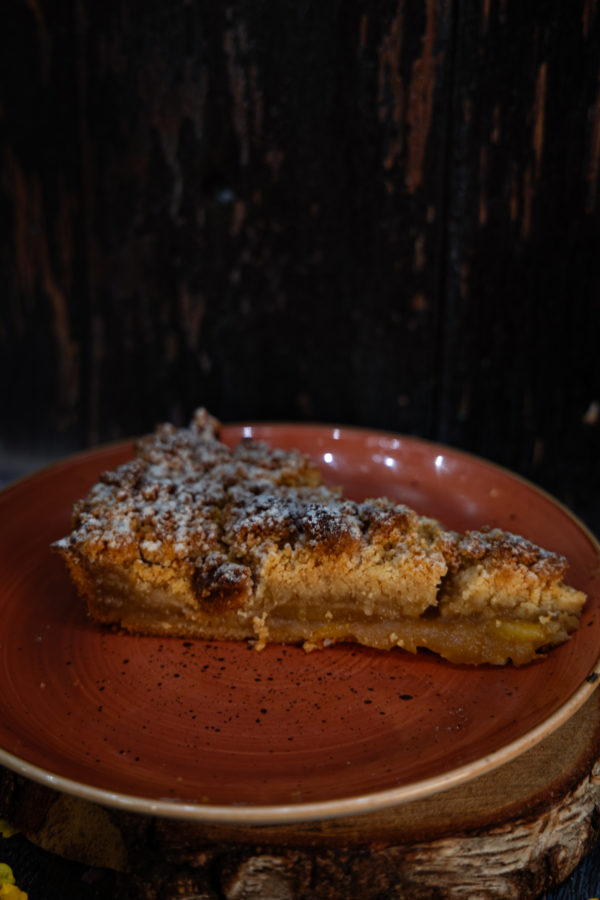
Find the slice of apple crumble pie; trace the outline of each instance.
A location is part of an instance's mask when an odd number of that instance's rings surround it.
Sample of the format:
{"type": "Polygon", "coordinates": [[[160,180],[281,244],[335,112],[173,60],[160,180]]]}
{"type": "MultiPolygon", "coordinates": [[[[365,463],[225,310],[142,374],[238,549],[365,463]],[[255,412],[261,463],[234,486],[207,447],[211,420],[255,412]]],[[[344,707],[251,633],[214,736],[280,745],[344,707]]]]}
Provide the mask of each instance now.
{"type": "Polygon", "coordinates": [[[134,633],[217,639],[252,639],[259,650],[269,642],[301,643],[308,650],[338,642],[354,642],[380,649],[400,647],[412,652],[424,647],[456,663],[524,664],[540,651],[565,641],[577,626],[586,595],[563,583],[567,560],[515,535],[492,528],[459,535],[404,506],[382,497],[355,503],[324,484],[316,466],[299,451],[275,449],[247,438],[231,449],[219,440],[219,423],[202,409],[185,430],[164,423],[137,443],[135,459],[103,474],[89,494],[74,506],[71,534],[55,543],[92,618],[134,633]]]}

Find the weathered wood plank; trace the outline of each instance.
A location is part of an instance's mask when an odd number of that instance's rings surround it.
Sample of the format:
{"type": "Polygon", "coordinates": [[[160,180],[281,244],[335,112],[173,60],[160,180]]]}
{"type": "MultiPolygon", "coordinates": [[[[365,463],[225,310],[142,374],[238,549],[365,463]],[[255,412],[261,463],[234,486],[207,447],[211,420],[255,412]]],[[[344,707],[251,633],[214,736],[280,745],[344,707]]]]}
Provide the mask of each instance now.
{"type": "Polygon", "coordinates": [[[6,154],[10,164],[7,271],[12,267],[3,359],[8,373],[15,370],[27,349],[43,343],[44,397],[36,395],[36,375],[24,367],[8,418],[15,440],[59,434],[73,418],[92,442],[143,429],[165,416],[181,420],[197,402],[206,402],[225,418],[309,418],[375,424],[428,433],[433,427],[437,310],[442,244],[448,66],[451,29],[450,2],[429,2],[421,9],[405,3],[253,4],[122,3],[99,6],[73,0],[67,31],[45,8],[14,1],[22,20],[19,40],[42,58],[41,45],[50,47],[46,74],[8,54],[5,94],[15,107],[6,154]],[[17,103],[29,91],[46,113],[23,125],[17,103]],[[23,243],[27,219],[33,216],[38,244],[23,243]],[[48,410],[48,421],[26,424],[42,405],[48,410]],[[18,327],[27,311],[30,331],[18,327]],[[65,242],[48,257],[58,235],[65,242]]]}
{"type": "Polygon", "coordinates": [[[539,481],[600,527],[596,497],[600,484],[600,374],[594,347],[600,321],[600,265],[597,260],[600,147],[600,15],[594,0],[524,6],[516,0],[343,3],[222,4],[117,2],[101,5],[69,0],[57,5],[11,0],[13,28],[3,31],[3,270],[6,274],[1,351],[5,440],[10,448],[55,451],[144,430],[163,417],[180,421],[201,401],[225,418],[321,419],[392,428],[448,441],[491,457],[539,481]]]}
{"type": "Polygon", "coordinates": [[[80,38],[86,49],[85,158],[89,173],[90,206],[98,211],[91,240],[96,348],[91,357],[95,436],[151,425],[159,413],[179,418],[197,402],[207,402],[225,418],[306,418],[368,422],[426,431],[432,428],[431,392],[436,349],[430,338],[435,326],[439,275],[445,130],[450,4],[429,2],[422,10],[400,1],[397,5],[354,3],[235,3],[229,6],[124,3],[111,16],[89,5],[80,16],[80,38]],[[132,389],[129,396],[108,377],[116,369],[132,389]]]}
{"type": "Polygon", "coordinates": [[[0,346],[2,453],[50,455],[149,428],[162,417],[181,422],[200,401],[223,417],[333,420],[410,432],[443,440],[492,458],[538,481],[573,507],[600,533],[600,375],[596,345],[600,328],[600,9],[597,0],[522,4],[521,0],[379,0],[206,3],[187,0],[89,2],[85,0],[10,0],[0,40],[1,210],[0,270],[3,277],[0,346]]]}
{"type": "MultiPolygon", "coordinates": [[[[533,900],[566,877],[598,838],[600,723],[600,698],[596,693],[573,719],[539,745],[512,762],[476,780],[436,796],[368,814],[320,822],[264,826],[213,824],[157,819],[109,809],[52,790],[0,768],[0,816],[13,822],[33,844],[19,876],[35,879],[44,859],[38,848],[54,854],[46,863],[61,871],[60,856],[76,864],[64,870],[74,879],[89,865],[102,889],[99,898],[159,897],[163,900],[184,896],[244,900],[259,897],[295,900],[414,898],[449,900],[533,900]]],[[[10,860],[23,845],[23,834],[0,845],[10,860]]]]}
{"type": "Polygon", "coordinates": [[[69,448],[83,439],[82,370],[85,366],[85,304],[80,302],[85,295],[85,275],[81,238],[81,189],[73,25],[69,3],[39,4],[11,1],[5,9],[5,24],[0,33],[1,182],[2,214],[0,221],[0,270],[2,274],[2,313],[0,331],[1,418],[3,440],[12,439],[19,449],[47,451],[69,448]]]}
{"type": "Polygon", "coordinates": [[[600,326],[600,199],[598,189],[600,109],[599,79],[600,17],[596,2],[528,4],[490,1],[485,3],[459,3],[453,100],[445,323],[443,330],[443,365],[439,437],[495,459],[538,481],[600,525],[594,502],[600,483],[600,437],[599,420],[600,374],[594,345],[600,326]]]}

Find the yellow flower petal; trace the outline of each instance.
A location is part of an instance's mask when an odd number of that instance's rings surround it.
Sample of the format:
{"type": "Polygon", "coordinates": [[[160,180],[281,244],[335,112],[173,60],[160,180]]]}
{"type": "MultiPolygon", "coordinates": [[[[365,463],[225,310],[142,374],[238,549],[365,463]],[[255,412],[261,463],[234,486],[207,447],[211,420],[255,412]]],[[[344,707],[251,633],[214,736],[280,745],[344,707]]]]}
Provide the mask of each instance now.
{"type": "Polygon", "coordinates": [[[13,884],[8,884],[6,882],[0,886],[0,900],[28,900],[28,895],[13,884]]]}
{"type": "Polygon", "coordinates": [[[15,883],[15,879],[12,870],[10,866],[4,863],[0,863],[0,885],[8,884],[12,885],[15,883]]]}

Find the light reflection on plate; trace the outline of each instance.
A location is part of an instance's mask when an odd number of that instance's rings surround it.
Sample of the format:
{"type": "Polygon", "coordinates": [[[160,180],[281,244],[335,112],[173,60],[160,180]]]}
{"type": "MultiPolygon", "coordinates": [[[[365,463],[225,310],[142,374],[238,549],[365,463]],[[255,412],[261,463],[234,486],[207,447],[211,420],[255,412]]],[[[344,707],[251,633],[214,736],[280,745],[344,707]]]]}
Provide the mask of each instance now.
{"type": "Polygon", "coordinates": [[[3,627],[0,637],[0,762],[47,785],[112,806],[154,814],[207,821],[268,823],[297,821],[365,812],[415,799],[464,782],[516,757],[568,719],[593,691],[600,639],[597,542],[564,507],[520,478],[483,461],[439,445],[400,436],[343,427],[251,424],[224,428],[224,438],[231,443],[250,435],[283,447],[297,447],[313,455],[330,483],[340,484],[353,499],[386,494],[460,530],[487,524],[513,530],[570,558],[570,583],[590,594],[580,628],[571,641],[552,652],[546,660],[518,670],[453,666],[425,653],[413,657],[396,649],[388,654],[344,645],[308,655],[298,648],[273,646],[258,654],[241,644],[130,637],[99,629],[87,621],[59,559],[49,553],[49,542],[68,531],[71,505],[100,474],[131,456],[131,443],[102,448],[62,462],[8,488],[0,496],[0,605],[3,627]]]}

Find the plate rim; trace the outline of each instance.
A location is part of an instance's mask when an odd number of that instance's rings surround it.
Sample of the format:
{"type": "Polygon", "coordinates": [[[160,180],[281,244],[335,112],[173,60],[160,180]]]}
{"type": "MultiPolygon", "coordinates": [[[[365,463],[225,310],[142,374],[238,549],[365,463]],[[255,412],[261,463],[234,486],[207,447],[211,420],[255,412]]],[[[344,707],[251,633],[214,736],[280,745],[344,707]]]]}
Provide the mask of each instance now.
{"type": "MultiPolygon", "coordinates": [[[[470,782],[517,758],[558,730],[587,702],[597,688],[600,680],[600,648],[595,661],[581,683],[552,714],[517,738],[476,760],[434,776],[384,790],[329,800],[283,804],[226,804],[196,803],[150,798],[97,787],[56,773],[27,761],[0,746],[0,764],[12,771],[47,787],[97,804],[124,811],[179,820],[232,825],[277,825],[316,821],[366,814],[424,799],[470,782]]],[[[333,423],[260,420],[221,422],[222,429],[265,428],[281,430],[291,427],[300,431],[317,430],[330,435],[333,431],[391,438],[442,450],[493,470],[497,470],[545,499],[569,518],[591,545],[600,560],[600,543],[592,531],[566,504],[526,477],[492,460],[443,442],[391,430],[333,423]]],[[[94,445],[56,459],[3,485],[0,491],[0,503],[5,494],[21,484],[105,451],[125,449],[139,438],[135,436],[94,445]]]]}

